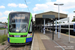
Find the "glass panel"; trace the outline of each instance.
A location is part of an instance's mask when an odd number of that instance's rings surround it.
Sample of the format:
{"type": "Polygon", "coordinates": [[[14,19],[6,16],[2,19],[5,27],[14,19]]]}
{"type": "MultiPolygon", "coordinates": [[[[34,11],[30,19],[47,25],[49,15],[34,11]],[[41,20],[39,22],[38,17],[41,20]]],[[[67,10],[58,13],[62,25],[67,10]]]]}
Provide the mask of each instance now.
{"type": "Polygon", "coordinates": [[[74,28],[75,30],[75,26],[74,24],[74,28]]]}
{"type": "Polygon", "coordinates": [[[29,32],[32,32],[32,23],[31,21],[29,32]]]}
{"type": "Polygon", "coordinates": [[[29,20],[29,16],[30,16],[27,12],[27,14],[14,13],[13,13],[9,15],[9,31],[12,32],[27,32],[28,28],[29,20]]]}

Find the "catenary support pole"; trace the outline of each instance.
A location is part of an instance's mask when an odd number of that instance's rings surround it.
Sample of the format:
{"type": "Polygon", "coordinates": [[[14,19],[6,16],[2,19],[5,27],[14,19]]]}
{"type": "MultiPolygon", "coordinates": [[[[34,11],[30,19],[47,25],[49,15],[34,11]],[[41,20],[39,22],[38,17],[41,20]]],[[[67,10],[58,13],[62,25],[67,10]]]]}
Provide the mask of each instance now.
{"type": "MultiPolygon", "coordinates": [[[[59,22],[58,33],[58,38],[60,38],[60,24],[59,22]]],[[[59,4],[58,6],[58,21],[60,17],[59,10],[59,4]]]]}
{"type": "MultiPolygon", "coordinates": [[[[54,5],[58,5],[58,21],[60,19],[59,10],[59,6],[62,6],[64,4],[60,4],[54,3],[54,5]]],[[[61,24],[59,22],[58,33],[58,38],[61,38],[60,34],[61,36],[60,32],[61,34],[61,32],[60,28],[61,30],[60,26],[61,28],[61,24]]]]}

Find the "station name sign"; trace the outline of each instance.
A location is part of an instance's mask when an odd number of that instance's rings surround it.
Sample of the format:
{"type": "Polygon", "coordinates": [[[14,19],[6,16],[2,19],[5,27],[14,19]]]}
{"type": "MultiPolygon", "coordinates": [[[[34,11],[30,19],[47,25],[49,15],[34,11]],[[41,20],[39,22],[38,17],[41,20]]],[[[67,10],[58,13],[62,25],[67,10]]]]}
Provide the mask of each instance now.
{"type": "Polygon", "coordinates": [[[54,19],[55,17],[55,15],[44,15],[41,17],[45,18],[47,18],[54,19]]]}

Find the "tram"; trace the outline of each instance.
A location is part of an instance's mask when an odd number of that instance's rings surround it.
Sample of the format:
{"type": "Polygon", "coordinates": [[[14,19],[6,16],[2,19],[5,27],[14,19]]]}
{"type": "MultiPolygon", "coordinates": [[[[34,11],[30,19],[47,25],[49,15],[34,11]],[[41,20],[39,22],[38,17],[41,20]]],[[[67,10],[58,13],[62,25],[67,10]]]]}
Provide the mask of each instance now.
{"type": "Polygon", "coordinates": [[[21,44],[19,45],[24,44],[31,42],[32,42],[33,37],[32,26],[33,21],[32,20],[32,14],[29,12],[11,12],[10,14],[9,12],[8,21],[8,41],[11,45],[14,44],[12,45],[21,44]]]}

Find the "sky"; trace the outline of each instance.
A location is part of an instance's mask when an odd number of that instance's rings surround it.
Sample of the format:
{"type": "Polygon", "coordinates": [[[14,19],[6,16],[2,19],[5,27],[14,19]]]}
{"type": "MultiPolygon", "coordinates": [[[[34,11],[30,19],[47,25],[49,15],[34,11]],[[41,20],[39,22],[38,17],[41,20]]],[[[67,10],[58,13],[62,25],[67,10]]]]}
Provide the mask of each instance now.
{"type": "Polygon", "coordinates": [[[49,11],[53,11],[58,12],[58,7],[57,5],[54,5],[54,3],[58,3],[58,4],[62,3],[65,5],[59,6],[60,9],[59,10],[60,13],[68,14],[68,17],[70,17],[70,23],[71,21],[72,20],[74,15],[75,15],[74,11],[75,9],[75,0],[26,0],[27,4],[26,6],[25,0],[0,0],[0,21],[3,22],[7,22],[8,14],[11,12],[16,11],[20,11],[31,12],[33,16],[33,20],[35,20],[34,17],[35,19],[35,14],[41,13],[49,11]],[[28,9],[29,7],[29,11],[28,9]]]}

